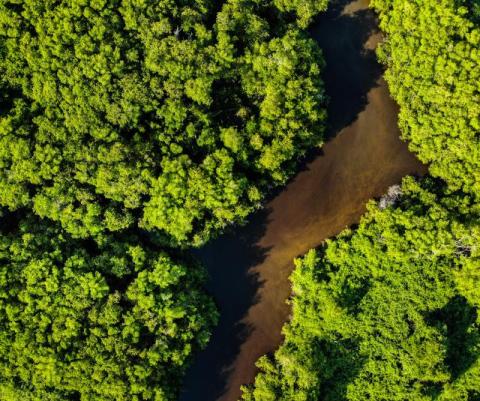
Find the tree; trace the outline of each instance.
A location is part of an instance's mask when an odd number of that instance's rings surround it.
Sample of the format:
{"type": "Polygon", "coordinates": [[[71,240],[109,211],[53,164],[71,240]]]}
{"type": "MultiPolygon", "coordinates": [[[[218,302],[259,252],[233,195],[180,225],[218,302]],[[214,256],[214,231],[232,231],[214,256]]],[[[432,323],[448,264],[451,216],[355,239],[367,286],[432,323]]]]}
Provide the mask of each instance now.
{"type": "Polygon", "coordinates": [[[480,384],[480,322],[479,318],[480,294],[477,290],[480,255],[480,221],[478,214],[465,214],[456,206],[469,204],[470,198],[459,194],[445,197],[443,184],[430,180],[419,183],[408,177],[402,185],[403,196],[395,203],[382,208],[371,202],[356,231],[347,230],[316,251],[312,250],[303,258],[296,261],[296,268],[292,276],[292,320],[284,326],[285,342],[272,358],[265,356],[258,361],[260,371],[252,387],[244,388],[243,400],[248,401],[336,401],[340,400],[409,401],[472,401],[478,399],[480,384]]]}
{"type": "Polygon", "coordinates": [[[400,106],[399,124],[404,138],[409,141],[410,147],[424,163],[430,163],[430,173],[447,181],[451,191],[461,189],[480,198],[480,157],[479,152],[480,110],[478,93],[480,89],[480,29],[478,23],[478,0],[414,0],[375,0],[370,4],[380,13],[380,25],[386,36],[386,40],[380,48],[378,54],[387,67],[385,76],[392,95],[400,106]]]}
{"type": "Polygon", "coordinates": [[[213,303],[201,288],[203,274],[201,269],[177,262],[162,252],[157,252],[134,236],[112,237],[102,245],[91,241],[74,240],[57,226],[32,216],[24,217],[8,214],[2,220],[0,243],[0,397],[4,401],[28,400],[35,401],[56,400],[106,401],[175,400],[181,379],[194,351],[205,346],[217,317],[213,303]]]}
{"type": "Polygon", "coordinates": [[[296,14],[298,23],[301,27],[305,28],[309,25],[312,20],[319,12],[323,11],[327,8],[328,0],[275,0],[275,4],[280,10],[293,12],[296,14]]]}
{"type": "MultiPolygon", "coordinates": [[[[321,145],[325,118],[325,95],[320,75],[323,64],[321,53],[312,40],[291,21],[289,11],[309,2],[296,2],[295,6],[255,0],[230,0],[219,4],[209,0],[190,0],[181,2],[120,0],[24,1],[0,0],[0,83],[5,101],[0,118],[0,185],[5,189],[0,196],[0,204],[14,210],[24,207],[32,208],[37,215],[57,221],[76,238],[105,235],[139,225],[150,230],[158,230],[170,245],[200,244],[227,225],[241,221],[259,205],[266,190],[282,183],[291,175],[297,159],[313,146],[321,145]]],[[[322,2],[308,8],[310,16],[327,6],[322,2]]]]}

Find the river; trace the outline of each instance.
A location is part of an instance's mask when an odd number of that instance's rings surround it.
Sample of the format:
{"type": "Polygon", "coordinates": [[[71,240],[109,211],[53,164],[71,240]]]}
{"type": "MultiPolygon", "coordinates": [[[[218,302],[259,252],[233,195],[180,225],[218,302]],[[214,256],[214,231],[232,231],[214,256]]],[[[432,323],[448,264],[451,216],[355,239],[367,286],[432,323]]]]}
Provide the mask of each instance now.
{"type": "Polygon", "coordinates": [[[328,140],[321,150],[312,155],[286,187],[267,203],[265,208],[251,217],[248,224],[211,242],[195,253],[211,274],[208,289],[215,299],[221,312],[221,319],[206,350],[198,354],[185,379],[180,401],[238,401],[241,384],[252,382],[256,372],[255,361],[262,355],[275,350],[282,341],[281,328],[289,316],[290,311],[286,301],[290,294],[289,276],[293,268],[293,259],[349,226],[358,222],[368,200],[384,194],[389,186],[400,182],[402,177],[409,174],[422,175],[427,169],[408,150],[407,145],[399,139],[397,124],[398,107],[391,99],[382,76],[382,69],[376,60],[374,49],[381,38],[374,13],[368,9],[368,0],[332,0],[328,11],[317,19],[309,32],[323,50],[327,64],[324,76],[327,91],[331,99],[329,107],[328,140]]]}

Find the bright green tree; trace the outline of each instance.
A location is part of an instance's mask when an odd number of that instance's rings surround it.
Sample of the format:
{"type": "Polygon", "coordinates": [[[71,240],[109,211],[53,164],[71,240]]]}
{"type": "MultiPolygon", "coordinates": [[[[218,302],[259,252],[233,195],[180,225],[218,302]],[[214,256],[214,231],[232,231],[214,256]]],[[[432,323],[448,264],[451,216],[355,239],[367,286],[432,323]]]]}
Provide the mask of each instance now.
{"type": "MultiPolygon", "coordinates": [[[[83,238],[121,230],[137,225],[161,232],[171,244],[200,244],[227,225],[241,221],[259,205],[266,190],[285,181],[293,171],[297,159],[313,146],[321,144],[325,117],[325,96],[321,79],[322,55],[314,42],[294,23],[289,10],[300,8],[305,1],[286,6],[279,2],[252,0],[229,0],[219,4],[212,0],[162,1],[114,0],[22,1],[0,0],[0,83],[3,98],[0,115],[0,198],[0,204],[13,210],[30,207],[39,215],[57,221],[75,237],[83,238]]],[[[325,8],[324,1],[307,8],[309,17],[325,8]]]]}
{"type": "Polygon", "coordinates": [[[442,193],[444,189],[438,182],[427,181],[420,184],[409,178],[404,183],[401,191],[377,204],[371,203],[357,230],[346,231],[317,251],[311,251],[302,259],[296,260],[296,268],[292,276],[292,319],[284,328],[285,342],[272,358],[265,356],[258,361],[260,371],[252,387],[244,389],[243,401],[476,401],[480,395],[480,294],[478,290],[480,263],[480,222],[478,211],[469,204],[469,197],[457,195],[446,198],[442,193]],[[464,207],[477,214],[464,214],[464,207]]]}
{"type": "Polygon", "coordinates": [[[326,9],[328,4],[328,0],[274,0],[274,4],[281,10],[284,11],[294,12],[297,17],[297,21],[300,26],[305,28],[309,25],[314,17],[320,12],[326,9]]]}
{"type": "Polygon", "coordinates": [[[400,105],[400,127],[404,137],[421,160],[430,164],[430,173],[446,180],[451,190],[461,189],[476,196],[480,201],[480,37],[479,0],[372,0],[371,5],[379,12],[381,29],[385,32],[386,40],[379,50],[378,54],[387,67],[385,76],[393,97],[400,105]]]}
{"type": "Polygon", "coordinates": [[[214,305],[201,288],[203,273],[198,267],[192,268],[174,261],[164,253],[155,252],[136,237],[111,237],[109,242],[99,245],[92,241],[74,240],[56,226],[33,217],[22,218],[11,214],[2,219],[0,241],[0,400],[5,401],[74,401],[175,401],[182,377],[194,351],[205,346],[216,318],[214,305]]]}

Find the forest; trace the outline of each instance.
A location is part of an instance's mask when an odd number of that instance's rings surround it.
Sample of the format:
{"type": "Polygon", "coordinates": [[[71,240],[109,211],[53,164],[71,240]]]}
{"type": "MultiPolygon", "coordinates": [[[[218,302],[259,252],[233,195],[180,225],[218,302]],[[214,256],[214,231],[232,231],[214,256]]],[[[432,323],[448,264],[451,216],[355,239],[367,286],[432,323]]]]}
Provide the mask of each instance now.
{"type": "Polygon", "coordinates": [[[403,136],[420,159],[429,164],[430,176],[423,179],[405,178],[402,185],[394,186],[378,201],[372,201],[358,227],[347,230],[296,261],[292,276],[291,319],[283,328],[284,342],[274,355],[267,355],[257,360],[259,371],[254,384],[243,388],[243,401],[408,401],[476,401],[480,399],[480,170],[480,25],[480,4],[474,1],[426,0],[372,0],[371,5],[378,13],[385,40],[376,52],[386,68],[385,76],[392,95],[400,107],[399,123],[403,136]]]}
{"type": "Polygon", "coordinates": [[[107,401],[112,400],[170,400],[176,392],[192,353],[206,344],[217,318],[215,306],[202,288],[203,272],[199,267],[176,260],[164,253],[131,235],[115,237],[100,245],[93,242],[75,240],[57,224],[44,222],[34,215],[9,215],[4,217],[0,239],[0,327],[0,400],[54,401],[77,400],[107,401]]]}
{"type": "Polygon", "coordinates": [[[461,190],[475,197],[480,202],[480,149],[479,145],[480,117],[480,32],[479,20],[480,12],[480,3],[476,0],[453,1],[449,0],[425,1],[372,0],[372,5],[380,14],[380,26],[389,38],[379,50],[379,57],[388,67],[385,75],[392,95],[400,106],[399,122],[404,138],[421,160],[429,164],[430,174],[443,178],[451,191],[461,190]]]}
{"type": "Polygon", "coordinates": [[[181,0],[0,0],[0,399],[6,401],[176,401],[182,380],[195,352],[205,347],[218,320],[218,310],[204,287],[206,272],[187,252],[235,224],[242,224],[250,213],[259,208],[267,192],[287,181],[299,160],[309,149],[323,145],[327,100],[321,76],[324,65],[322,53],[305,29],[317,13],[326,8],[326,1],[300,0],[181,0]]]}
{"type": "Polygon", "coordinates": [[[310,0],[282,1],[232,0],[219,3],[212,0],[166,1],[109,0],[42,1],[34,0],[19,1],[0,0],[0,70],[3,107],[0,123],[0,204],[11,210],[30,208],[38,215],[58,222],[75,238],[95,237],[135,227],[156,231],[164,237],[164,243],[173,246],[199,245],[224,227],[239,222],[259,206],[265,191],[284,182],[294,170],[295,161],[309,149],[322,144],[326,97],[320,75],[323,64],[320,50],[301,28],[325,3],[310,0]]]}
{"type": "MultiPolygon", "coordinates": [[[[295,173],[302,158],[325,141],[328,98],[322,76],[325,66],[322,51],[309,34],[308,27],[328,7],[327,0],[0,0],[0,401],[176,401],[185,373],[196,355],[208,343],[219,318],[217,307],[205,288],[206,272],[189,252],[236,225],[240,225],[295,173]]],[[[378,200],[372,200],[361,222],[297,259],[292,277],[291,318],[283,328],[284,342],[274,354],[260,357],[255,382],[243,387],[243,401],[479,401],[480,397],[480,7],[479,0],[370,0],[385,37],[377,51],[392,96],[399,106],[399,124],[403,139],[430,171],[423,179],[407,177],[378,200]]]]}

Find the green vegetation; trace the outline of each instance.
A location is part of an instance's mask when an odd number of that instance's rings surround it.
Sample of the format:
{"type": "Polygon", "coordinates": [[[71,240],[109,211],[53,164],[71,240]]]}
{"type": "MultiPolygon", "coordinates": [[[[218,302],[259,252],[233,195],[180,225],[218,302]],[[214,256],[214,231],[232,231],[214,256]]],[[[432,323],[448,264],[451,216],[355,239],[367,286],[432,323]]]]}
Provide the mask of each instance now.
{"type": "MultiPolygon", "coordinates": [[[[203,269],[183,261],[178,247],[197,246],[258,208],[267,190],[284,183],[293,172],[298,158],[322,141],[325,119],[325,95],[321,79],[322,53],[303,29],[327,6],[327,0],[0,0],[0,400],[10,401],[174,401],[183,375],[194,352],[205,346],[218,316],[212,301],[202,289],[203,269]]],[[[387,38],[377,53],[387,67],[386,78],[400,109],[400,127],[412,150],[431,165],[432,177],[419,181],[409,178],[368,209],[357,230],[348,230],[298,261],[293,277],[292,319],[284,328],[285,342],[273,356],[259,359],[260,374],[242,396],[244,401],[476,401],[480,400],[480,9],[478,0],[372,0],[387,38]]]]}
{"type": "Polygon", "coordinates": [[[323,11],[327,8],[328,2],[327,0],[274,0],[274,3],[279,10],[286,12],[293,12],[297,17],[297,21],[298,25],[305,28],[319,12],[323,11]]]}
{"type": "Polygon", "coordinates": [[[386,77],[393,96],[400,105],[400,127],[411,148],[425,162],[430,163],[431,176],[419,182],[410,177],[400,186],[392,187],[378,203],[370,203],[366,215],[355,230],[348,230],[296,262],[296,269],[292,276],[292,318],[284,327],[285,341],[273,356],[264,356],[258,362],[259,372],[253,385],[244,388],[242,400],[250,401],[480,401],[480,58],[480,3],[476,0],[372,0],[371,4],[380,14],[381,26],[387,38],[378,51],[379,57],[387,65],[386,77]]]}
{"type": "Polygon", "coordinates": [[[314,14],[326,7],[326,1],[194,0],[179,1],[127,0],[22,1],[0,0],[0,88],[2,92],[0,118],[0,204],[12,210],[29,207],[38,215],[60,222],[64,229],[77,238],[103,235],[138,225],[162,233],[165,241],[173,245],[200,244],[228,224],[241,221],[258,206],[266,190],[285,181],[292,172],[297,159],[308,149],[321,143],[325,116],[325,96],[321,80],[322,56],[316,45],[295,22],[304,27],[314,14]]]}
{"type": "Polygon", "coordinates": [[[480,396],[480,220],[466,197],[456,196],[444,197],[442,184],[428,180],[420,184],[410,178],[404,181],[403,195],[393,193],[381,202],[383,209],[371,203],[357,230],[346,231],[317,251],[312,251],[296,263],[297,268],[292,276],[293,294],[293,319],[284,327],[285,341],[273,358],[264,357],[257,363],[261,371],[252,388],[244,390],[243,401],[358,401],[362,400],[383,401],[474,401],[480,396]]]}
{"type": "Polygon", "coordinates": [[[480,3],[476,0],[372,0],[372,6],[379,12],[382,29],[388,37],[379,52],[380,59],[387,65],[386,78],[393,96],[400,106],[400,125],[404,138],[409,141],[410,147],[422,161],[430,163],[430,173],[446,180],[451,190],[461,189],[476,196],[480,201],[480,19],[480,3]]]}
{"type": "Polygon", "coordinates": [[[217,318],[216,309],[202,287],[204,276],[202,268],[183,262],[181,248],[200,245],[228,225],[241,222],[260,205],[266,191],[288,180],[298,159],[311,147],[321,145],[325,121],[325,97],[321,75],[323,60],[320,50],[302,29],[326,6],[326,0],[182,0],[0,0],[0,399],[7,401],[175,401],[180,383],[193,353],[206,345],[217,318]]]}
{"type": "Polygon", "coordinates": [[[75,241],[56,226],[42,222],[34,217],[19,219],[10,215],[1,221],[0,252],[0,399],[6,401],[64,401],[68,400],[105,401],[175,400],[181,378],[194,350],[206,345],[216,317],[214,305],[201,288],[203,274],[201,269],[175,262],[165,254],[155,252],[147,246],[140,246],[137,237],[111,238],[111,242],[100,245],[86,241],[75,241]]]}

